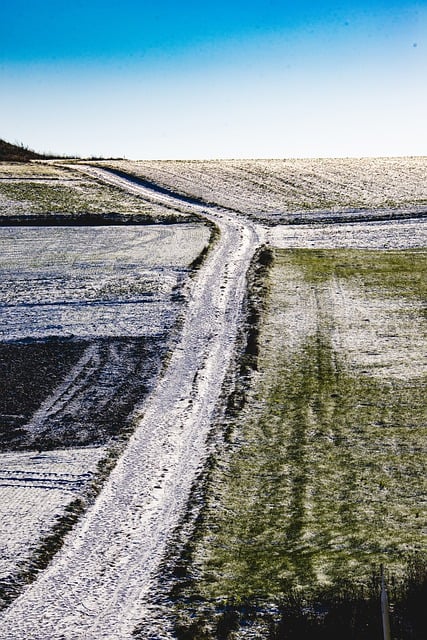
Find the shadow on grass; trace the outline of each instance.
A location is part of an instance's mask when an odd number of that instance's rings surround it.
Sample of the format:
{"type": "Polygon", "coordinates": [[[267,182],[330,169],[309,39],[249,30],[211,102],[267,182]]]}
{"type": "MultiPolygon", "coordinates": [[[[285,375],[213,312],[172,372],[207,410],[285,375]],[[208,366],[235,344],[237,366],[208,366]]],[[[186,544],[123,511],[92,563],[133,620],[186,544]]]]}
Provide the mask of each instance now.
{"type": "MultiPolygon", "coordinates": [[[[180,619],[175,626],[177,640],[233,640],[235,631],[248,632],[250,637],[268,640],[380,640],[383,634],[381,620],[380,597],[380,575],[373,573],[370,588],[355,589],[350,584],[321,593],[312,599],[305,599],[303,594],[295,592],[287,594],[268,607],[252,599],[235,603],[231,601],[209,608],[205,602],[205,609],[191,619],[180,619]]],[[[391,631],[393,640],[423,640],[427,626],[425,607],[427,600],[427,568],[425,558],[415,558],[409,562],[405,578],[397,584],[389,584],[391,631]]]]}

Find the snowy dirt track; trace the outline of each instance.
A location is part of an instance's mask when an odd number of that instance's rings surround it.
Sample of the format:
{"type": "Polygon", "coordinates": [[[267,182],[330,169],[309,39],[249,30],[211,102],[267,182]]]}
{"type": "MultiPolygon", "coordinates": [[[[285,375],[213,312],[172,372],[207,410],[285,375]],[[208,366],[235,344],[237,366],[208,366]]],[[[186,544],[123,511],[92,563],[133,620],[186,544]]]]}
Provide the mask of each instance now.
{"type": "MultiPolygon", "coordinates": [[[[125,452],[110,477],[98,499],[86,516],[67,538],[63,549],[44,573],[6,612],[1,623],[1,638],[29,640],[101,638],[128,639],[140,619],[145,594],[152,584],[169,536],[179,521],[195,476],[204,460],[205,442],[210,423],[232,355],[245,288],[246,270],[260,239],[253,224],[230,218],[223,212],[217,210],[206,215],[221,227],[221,238],[190,286],[188,307],[180,339],[163,378],[144,406],[144,415],[125,452]]],[[[173,198],[147,193],[150,199],[157,198],[167,206],[173,198]]],[[[144,193],[144,188],[127,183],[129,189],[144,193]]],[[[202,207],[185,205],[186,209],[202,213],[202,207]]],[[[117,184],[126,184],[124,179],[107,177],[117,184]]]]}
{"type": "MultiPolygon", "coordinates": [[[[19,597],[4,614],[0,624],[0,638],[10,640],[122,640],[129,639],[142,619],[147,620],[147,595],[156,583],[156,576],[170,537],[184,510],[192,484],[205,459],[207,434],[219,397],[225,374],[232,358],[245,290],[247,269],[256,249],[269,235],[263,227],[219,207],[205,207],[152,190],[97,168],[82,167],[88,174],[142,196],[149,202],[190,213],[200,214],[216,223],[222,232],[219,240],[188,288],[188,304],[180,338],[163,377],[145,403],[141,420],[126,449],[94,505],[66,539],[63,548],[40,578],[19,597]]],[[[378,238],[379,228],[365,224],[351,226],[351,243],[357,244],[358,233],[364,228],[363,245],[378,238]]],[[[307,229],[298,228],[293,235],[283,234],[280,239],[283,247],[302,242],[307,229]]],[[[414,227],[402,228],[413,240],[414,227]]],[[[397,231],[395,245],[402,246],[404,242],[397,231]]],[[[329,228],[319,228],[319,234],[326,238],[329,228]]],[[[151,634],[148,627],[146,638],[171,637],[151,634]]],[[[418,231],[425,229],[425,223],[417,222],[418,231]]],[[[272,233],[271,242],[279,241],[272,233]]]]}

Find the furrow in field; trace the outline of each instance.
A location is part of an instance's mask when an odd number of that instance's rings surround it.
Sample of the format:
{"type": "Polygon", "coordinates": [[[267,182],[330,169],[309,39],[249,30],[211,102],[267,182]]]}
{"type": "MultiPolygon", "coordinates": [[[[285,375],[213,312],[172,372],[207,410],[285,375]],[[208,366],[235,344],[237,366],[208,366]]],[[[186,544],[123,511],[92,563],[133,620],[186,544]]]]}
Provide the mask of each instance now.
{"type": "Polygon", "coordinates": [[[407,218],[409,214],[425,216],[427,197],[425,182],[426,158],[303,159],[180,161],[107,161],[104,166],[131,173],[147,183],[154,182],[164,190],[174,190],[183,198],[194,199],[243,213],[253,219],[271,224],[283,223],[334,222],[349,220],[407,218]]]}

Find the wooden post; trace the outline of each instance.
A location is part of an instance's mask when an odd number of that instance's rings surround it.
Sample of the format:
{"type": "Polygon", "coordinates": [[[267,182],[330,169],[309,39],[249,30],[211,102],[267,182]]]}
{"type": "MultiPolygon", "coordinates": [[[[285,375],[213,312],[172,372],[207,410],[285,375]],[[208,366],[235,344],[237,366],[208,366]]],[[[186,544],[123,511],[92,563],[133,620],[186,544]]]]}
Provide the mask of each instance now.
{"type": "Polygon", "coordinates": [[[386,588],[384,574],[384,568],[381,563],[381,612],[382,620],[383,636],[383,640],[391,640],[391,635],[389,613],[389,606],[387,590],[386,588]]]}

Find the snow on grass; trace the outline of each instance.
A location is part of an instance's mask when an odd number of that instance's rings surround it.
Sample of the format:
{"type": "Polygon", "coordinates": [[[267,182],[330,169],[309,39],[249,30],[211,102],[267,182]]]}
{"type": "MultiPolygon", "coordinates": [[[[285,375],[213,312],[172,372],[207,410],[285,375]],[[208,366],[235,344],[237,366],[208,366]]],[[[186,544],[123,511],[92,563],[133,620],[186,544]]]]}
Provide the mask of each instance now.
{"type": "MultiPolygon", "coordinates": [[[[244,408],[232,420],[231,436],[218,450],[211,464],[205,503],[187,557],[187,573],[174,589],[182,638],[185,630],[214,629],[219,617],[229,605],[242,606],[241,624],[249,623],[244,613],[249,603],[255,604],[260,622],[269,607],[296,590],[308,601],[327,588],[342,596],[344,586],[369,588],[373,571],[383,562],[391,575],[400,580],[412,553],[423,552],[427,525],[425,447],[427,405],[424,391],[427,379],[425,300],[426,251],[275,250],[275,261],[269,275],[267,309],[261,324],[258,366],[244,408]]],[[[257,637],[269,637],[265,628],[257,637]]],[[[218,636],[206,631],[206,638],[218,636]]]]}
{"type": "MultiPolygon", "coordinates": [[[[44,180],[61,178],[66,179],[67,175],[62,168],[51,163],[43,162],[16,163],[8,162],[0,162],[0,180],[19,179],[46,179],[44,180]]],[[[67,176],[71,179],[70,175],[67,176]]]]}
{"type": "Polygon", "coordinates": [[[331,338],[334,349],[338,352],[345,353],[349,366],[356,372],[367,373],[378,378],[396,379],[427,378],[427,319],[423,313],[425,306],[421,301],[417,302],[386,298],[373,294],[367,295],[365,291],[357,286],[346,287],[336,280],[323,293],[325,300],[324,304],[334,310],[331,338]]]}
{"type": "Polygon", "coordinates": [[[323,317],[322,321],[329,323],[329,331],[334,348],[339,350],[349,361],[351,368],[374,376],[406,379],[427,376],[427,357],[422,355],[427,338],[427,325],[424,312],[427,293],[427,253],[425,249],[376,251],[347,249],[338,251],[332,250],[303,250],[290,252],[296,264],[302,265],[304,279],[311,288],[311,298],[316,295],[316,304],[333,311],[331,318],[323,317]]]}
{"type": "Polygon", "coordinates": [[[271,160],[169,161],[149,161],[131,162],[127,161],[105,162],[102,166],[111,166],[152,181],[186,195],[196,197],[206,202],[233,209],[266,221],[275,222],[301,220],[305,211],[327,212],[326,218],[334,212],[357,211],[417,207],[425,210],[427,203],[427,157],[407,157],[407,158],[271,160]],[[300,213],[294,218],[294,212],[300,213]]]}
{"type": "Polygon", "coordinates": [[[111,214],[142,217],[145,222],[168,221],[178,219],[186,220],[186,216],[181,215],[176,211],[172,213],[164,208],[113,186],[104,184],[73,169],[43,163],[34,163],[21,165],[0,163],[0,221],[7,224],[7,218],[33,216],[62,214],[68,216],[79,214],[111,214]]]}
{"type": "Polygon", "coordinates": [[[174,321],[180,304],[171,297],[181,284],[189,266],[209,242],[210,230],[202,224],[123,227],[98,227],[0,228],[0,302],[3,318],[0,335],[4,341],[26,338],[43,338],[50,335],[58,336],[91,337],[157,335],[163,333],[174,321]]]}

